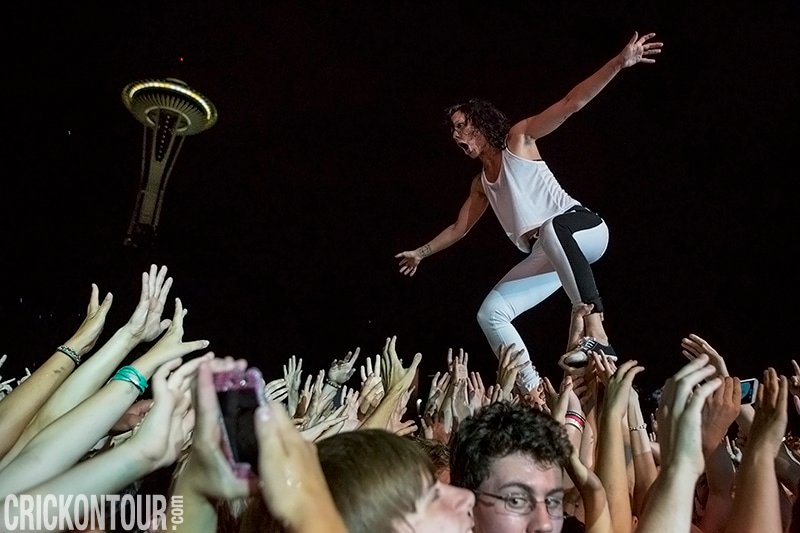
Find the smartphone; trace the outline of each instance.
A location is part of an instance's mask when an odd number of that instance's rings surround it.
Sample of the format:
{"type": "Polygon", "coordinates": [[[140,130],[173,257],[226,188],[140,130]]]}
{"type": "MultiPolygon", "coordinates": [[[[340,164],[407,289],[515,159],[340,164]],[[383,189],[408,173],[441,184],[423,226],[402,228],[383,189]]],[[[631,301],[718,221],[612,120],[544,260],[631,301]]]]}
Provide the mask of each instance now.
{"type": "Polygon", "coordinates": [[[258,474],[258,444],[256,439],[254,423],[254,413],[257,407],[265,404],[265,381],[259,369],[253,367],[243,370],[215,373],[213,377],[222,418],[222,445],[223,451],[237,477],[244,478],[252,477],[258,474]]]}
{"type": "Polygon", "coordinates": [[[741,380],[741,405],[749,405],[755,403],[759,383],[756,378],[747,379],[741,380]]]}

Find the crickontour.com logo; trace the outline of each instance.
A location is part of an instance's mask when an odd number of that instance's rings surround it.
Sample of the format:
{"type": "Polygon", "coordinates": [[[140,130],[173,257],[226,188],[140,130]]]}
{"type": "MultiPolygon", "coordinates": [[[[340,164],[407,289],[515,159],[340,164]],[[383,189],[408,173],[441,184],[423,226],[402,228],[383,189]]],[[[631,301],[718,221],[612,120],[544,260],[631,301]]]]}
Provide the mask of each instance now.
{"type": "Polygon", "coordinates": [[[183,496],[168,497],[159,494],[149,495],[144,494],[70,495],[39,494],[35,495],[21,494],[7,496],[0,507],[0,532],[93,530],[112,531],[118,528],[124,530],[169,531],[174,529],[183,522],[183,496]]]}

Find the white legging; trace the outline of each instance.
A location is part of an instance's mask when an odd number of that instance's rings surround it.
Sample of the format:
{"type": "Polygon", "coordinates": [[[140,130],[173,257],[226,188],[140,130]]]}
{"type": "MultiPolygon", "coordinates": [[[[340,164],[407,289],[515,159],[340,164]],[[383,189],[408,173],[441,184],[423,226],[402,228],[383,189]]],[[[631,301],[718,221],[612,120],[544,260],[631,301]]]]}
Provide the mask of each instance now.
{"type": "MultiPolygon", "coordinates": [[[[606,223],[596,214],[588,212],[596,218],[591,227],[581,224],[571,226],[564,218],[571,217],[572,213],[557,216],[544,223],[539,230],[539,237],[533,245],[530,254],[507,273],[488,294],[478,311],[477,320],[495,354],[499,357],[499,346],[514,344],[516,349],[526,349],[522,360],[531,360],[530,352],[512,323],[513,319],[540,303],[562,286],[574,307],[586,301],[586,293],[593,291],[599,303],[599,298],[589,266],[604,254],[608,244],[609,235],[606,223]]],[[[539,384],[539,376],[531,364],[520,376],[520,382],[529,390],[539,384]]],[[[585,223],[587,218],[584,213],[582,217],[585,223]]]]}

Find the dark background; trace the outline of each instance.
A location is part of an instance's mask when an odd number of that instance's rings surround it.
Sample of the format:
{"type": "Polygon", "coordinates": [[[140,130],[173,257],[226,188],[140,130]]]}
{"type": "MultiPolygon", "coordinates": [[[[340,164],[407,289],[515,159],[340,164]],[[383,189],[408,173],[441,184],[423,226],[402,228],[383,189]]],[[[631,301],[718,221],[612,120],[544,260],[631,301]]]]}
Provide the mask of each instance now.
{"type": "MultiPolygon", "coordinates": [[[[423,352],[423,376],[443,367],[448,347],[469,351],[472,365],[491,380],[496,365],[474,315],[493,284],[523,256],[504,235],[490,211],[458,245],[425,261],[413,280],[399,275],[394,253],[422,245],[454,220],[478,166],[456,148],[442,122],[443,107],[475,95],[491,99],[514,120],[540,112],[617,53],[635,32],[655,31],[666,47],[655,63],[624,70],[593,102],[538,145],[567,192],[606,217],[611,233],[610,247],[594,269],[607,308],[606,327],[620,356],[640,360],[647,368],[636,383],[652,390],[684,363],[678,342],[691,331],[704,337],[726,356],[732,373],[751,378],[771,364],[786,374],[796,353],[795,174],[800,19],[797,2],[731,1],[723,2],[346,2],[310,3],[288,2],[125,2],[92,9],[75,5],[14,7],[7,14],[4,78],[7,164],[3,173],[3,272],[0,348],[10,359],[0,371],[5,380],[39,364],[80,325],[93,281],[116,297],[101,342],[128,319],[138,296],[140,273],[152,263],[166,264],[187,309],[185,340],[208,338],[216,354],[245,357],[275,378],[289,355],[302,357],[308,370],[317,370],[359,345],[369,356],[380,351],[386,337],[396,333],[401,357],[423,352]],[[169,183],[156,247],[149,250],[122,247],[139,180],[143,128],[121,104],[121,89],[133,80],[178,77],[213,101],[220,113],[218,125],[186,140],[169,183]]],[[[561,291],[515,321],[542,371],[553,376],[568,333],[569,302],[561,291]]]]}

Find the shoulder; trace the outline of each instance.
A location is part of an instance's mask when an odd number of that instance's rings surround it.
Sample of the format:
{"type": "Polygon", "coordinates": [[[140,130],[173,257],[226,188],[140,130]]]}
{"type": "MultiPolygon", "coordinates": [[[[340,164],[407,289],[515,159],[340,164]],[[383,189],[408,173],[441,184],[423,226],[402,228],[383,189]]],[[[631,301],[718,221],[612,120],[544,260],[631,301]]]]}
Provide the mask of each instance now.
{"type": "Polygon", "coordinates": [[[485,195],[482,180],[482,173],[478,173],[472,180],[470,188],[470,193],[473,194],[477,193],[481,195],[485,195]]]}
{"type": "Polygon", "coordinates": [[[534,137],[522,133],[512,134],[510,133],[507,139],[507,149],[515,155],[528,159],[540,159],[540,154],[534,137]]]}

